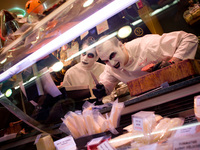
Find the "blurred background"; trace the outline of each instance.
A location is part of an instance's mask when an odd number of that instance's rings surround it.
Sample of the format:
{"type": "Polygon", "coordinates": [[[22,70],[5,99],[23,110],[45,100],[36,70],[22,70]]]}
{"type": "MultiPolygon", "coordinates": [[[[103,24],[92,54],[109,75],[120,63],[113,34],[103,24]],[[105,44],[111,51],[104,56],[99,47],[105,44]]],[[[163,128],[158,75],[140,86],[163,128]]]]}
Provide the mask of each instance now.
{"type": "MultiPolygon", "coordinates": [[[[8,0],[4,1],[1,1],[0,4],[0,10],[4,9],[8,10],[13,9],[15,9],[15,11],[18,11],[19,8],[25,10],[23,11],[27,11],[25,9],[26,2],[29,0],[14,0],[16,1],[12,0],[8,0]]],[[[41,0],[41,2],[44,2],[46,0],[41,0]]]]}

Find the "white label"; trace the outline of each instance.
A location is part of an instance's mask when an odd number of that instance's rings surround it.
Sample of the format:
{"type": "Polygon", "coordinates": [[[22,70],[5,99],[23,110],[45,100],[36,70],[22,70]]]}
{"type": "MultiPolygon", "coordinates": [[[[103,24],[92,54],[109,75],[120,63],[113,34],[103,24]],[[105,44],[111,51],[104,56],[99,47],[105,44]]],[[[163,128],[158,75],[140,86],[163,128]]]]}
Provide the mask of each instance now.
{"type": "Polygon", "coordinates": [[[104,32],[109,29],[108,23],[106,19],[105,21],[96,26],[97,31],[98,35],[104,32]]]}
{"type": "Polygon", "coordinates": [[[76,150],[76,142],[75,144],[74,140],[72,136],[68,136],[66,137],[61,139],[54,142],[54,144],[57,150],[68,150],[66,149],[72,150],[76,150]]]}
{"type": "Polygon", "coordinates": [[[200,106],[200,96],[197,96],[196,101],[196,106],[200,106]]]}
{"type": "Polygon", "coordinates": [[[180,137],[188,135],[195,134],[196,130],[196,126],[192,126],[194,127],[190,127],[182,129],[177,130],[175,134],[175,137],[180,137]]]}
{"type": "Polygon", "coordinates": [[[107,139],[106,141],[102,143],[98,146],[97,145],[98,150],[116,150],[108,143],[107,139]]]}
{"type": "Polygon", "coordinates": [[[155,143],[153,144],[140,147],[139,146],[139,150],[156,150],[157,148],[157,143],[155,143]]]}
{"type": "Polygon", "coordinates": [[[134,130],[141,131],[143,131],[143,119],[135,117],[133,117],[133,122],[134,130]]]}
{"type": "Polygon", "coordinates": [[[54,97],[58,96],[62,94],[55,84],[50,74],[50,72],[49,72],[47,67],[46,67],[44,68],[39,72],[42,74],[42,75],[40,79],[42,83],[43,89],[49,94],[53,97],[54,97]]]}
{"type": "Polygon", "coordinates": [[[81,40],[89,34],[89,32],[87,30],[85,33],[81,34],[80,39],[81,37],[81,40]]]}
{"type": "Polygon", "coordinates": [[[99,144],[103,139],[103,137],[99,137],[99,138],[92,139],[88,144],[88,146],[95,145],[99,144]]]}
{"type": "Polygon", "coordinates": [[[199,150],[200,148],[200,138],[198,137],[194,137],[196,138],[188,138],[180,140],[174,140],[173,150],[199,150]]]}
{"type": "Polygon", "coordinates": [[[37,135],[37,136],[34,143],[35,145],[37,143],[42,135],[43,134],[41,134],[37,135]]]}

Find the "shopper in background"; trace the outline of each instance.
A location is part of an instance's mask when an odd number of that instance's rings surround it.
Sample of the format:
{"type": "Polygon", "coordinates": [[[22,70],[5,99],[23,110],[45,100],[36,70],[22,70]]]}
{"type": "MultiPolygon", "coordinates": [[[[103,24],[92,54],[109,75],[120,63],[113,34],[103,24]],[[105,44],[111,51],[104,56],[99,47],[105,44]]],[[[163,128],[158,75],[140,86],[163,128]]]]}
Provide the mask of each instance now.
{"type": "Polygon", "coordinates": [[[142,37],[135,39],[127,43],[123,44],[115,37],[97,46],[96,48],[98,55],[102,61],[106,63],[105,71],[100,75],[100,84],[93,88],[93,93],[97,98],[101,98],[109,94],[113,89],[118,82],[121,81],[125,83],[148,73],[149,72],[141,71],[141,69],[151,63],[155,64],[145,71],[150,70],[158,64],[160,69],[161,68],[170,64],[178,62],[185,59],[194,59],[198,44],[198,40],[196,36],[192,34],[181,31],[175,31],[177,32],[166,33],[160,36],[161,35],[154,34],[146,35],[142,37]]]}

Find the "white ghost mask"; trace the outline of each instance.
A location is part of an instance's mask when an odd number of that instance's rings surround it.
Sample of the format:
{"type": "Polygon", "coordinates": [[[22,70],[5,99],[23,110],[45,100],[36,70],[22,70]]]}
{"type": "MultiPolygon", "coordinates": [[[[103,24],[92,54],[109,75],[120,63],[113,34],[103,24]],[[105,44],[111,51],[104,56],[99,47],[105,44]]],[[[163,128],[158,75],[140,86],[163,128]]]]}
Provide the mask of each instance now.
{"type": "Polygon", "coordinates": [[[127,58],[128,58],[127,54],[123,51],[124,45],[120,42],[119,41],[118,45],[113,44],[112,42],[108,40],[109,41],[104,42],[101,46],[100,49],[97,50],[98,55],[101,59],[103,62],[112,67],[116,69],[122,69],[127,62],[127,58]]]}
{"type": "MultiPolygon", "coordinates": [[[[81,54],[81,64],[83,68],[87,69],[91,69],[96,61],[98,60],[98,57],[96,52],[95,49],[90,49],[92,50],[89,50],[81,54]]],[[[87,48],[85,47],[83,46],[83,48],[87,48]]]]}

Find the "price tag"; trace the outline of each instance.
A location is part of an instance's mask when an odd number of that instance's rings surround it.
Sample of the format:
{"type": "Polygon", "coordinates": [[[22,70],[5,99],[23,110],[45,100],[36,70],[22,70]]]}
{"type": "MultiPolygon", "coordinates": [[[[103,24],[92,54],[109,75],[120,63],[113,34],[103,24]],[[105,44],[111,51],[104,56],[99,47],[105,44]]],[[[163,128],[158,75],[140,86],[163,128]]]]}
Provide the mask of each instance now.
{"type": "Polygon", "coordinates": [[[56,148],[56,150],[65,150],[69,149],[72,150],[76,150],[76,142],[75,144],[74,140],[72,136],[68,136],[66,137],[61,139],[54,142],[54,144],[56,148]]]}
{"type": "Polygon", "coordinates": [[[173,146],[173,150],[199,150],[200,148],[200,138],[198,137],[193,137],[195,138],[190,137],[190,138],[181,139],[177,140],[174,140],[173,146]]]}
{"type": "Polygon", "coordinates": [[[98,150],[116,150],[108,143],[107,139],[106,141],[102,143],[98,146],[97,145],[98,150]]]}
{"type": "Polygon", "coordinates": [[[109,26],[107,20],[105,20],[105,21],[96,26],[97,31],[98,35],[104,32],[109,29],[109,26]]]}
{"type": "Polygon", "coordinates": [[[194,127],[189,127],[182,129],[177,130],[175,134],[175,137],[180,137],[188,135],[195,134],[196,130],[196,126],[192,126],[194,127]]]}
{"type": "Polygon", "coordinates": [[[143,119],[142,118],[134,117],[133,118],[133,122],[134,130],[141,131],[143,131],[143,119]]]}
{"type": "Polygon", "coordinates": [[[143,3],[142,0],[138,0],[138,2],[136,4],[137,8],[139,9],[143,7],[143,3]]]}
{"type": "Polygon", "coordinates": [[[80,36],[81,40],[89,34],[89,31],[87,31],[80,36]]]}
{"type": "Polygon", "coordinates": [[[92,139],[88,144],[88,146],[99,144],[103,139],[103,137],[99,137],[99,138],[92,139]]]}

